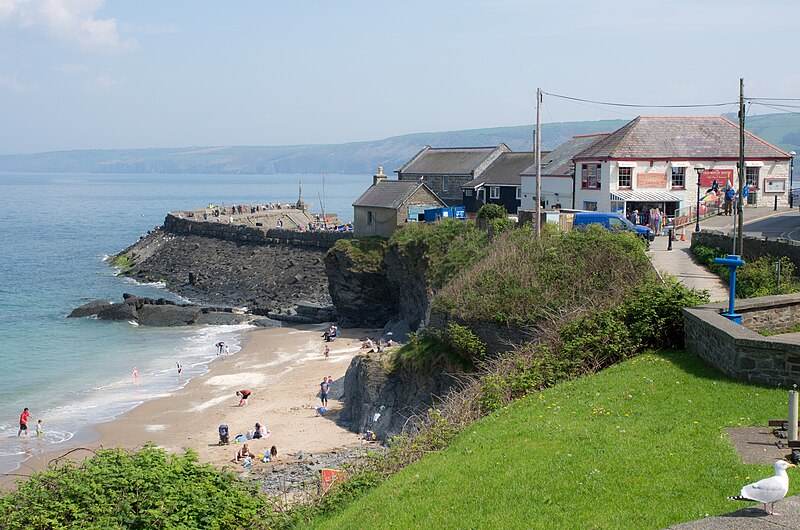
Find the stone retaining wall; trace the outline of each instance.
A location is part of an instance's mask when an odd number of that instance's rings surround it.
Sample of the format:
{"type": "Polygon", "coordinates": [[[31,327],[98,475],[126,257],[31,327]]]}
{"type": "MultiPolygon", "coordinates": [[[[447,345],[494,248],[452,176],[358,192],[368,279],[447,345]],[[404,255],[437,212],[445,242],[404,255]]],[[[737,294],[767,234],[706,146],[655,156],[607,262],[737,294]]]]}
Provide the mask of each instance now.
{"type": "MultiPolygon", "coordinates": [[[[780,238],[745,236],[743,240],[744,254],[743,259],[746,261],[767,255],[775,257],[780,256],[786,256],[800,270],[800,243],[786,239],[780,238]]],[[[692,244],[698,243],[723,249],[732,249],[732,237],[722,232],[710,230],[704,230],[693,233],[691,237],[692,244]]]]}
{"type": "Polygon", "coordinates": [[[301,232],[292,230],[273,228],[267,229],[227,223],[180,218],[171,213],[166,216],[164,223],[164,230],[171,233],[185,235],[197,235],[219,239],[255,244],[281,244],[299,246],[312,246],[324,248],[330,248],[340,239],[348,239],[353,237],[352,232],[335,232],[331,231],[309,232],[301,232]]]}
{"type": "MultiPolygon", "coordinates": [[[[721,316],[722,311],[727,310],[727,304],[720,303],[684,309],[685,347],[722,372],[733,378],[768,385],[778,385],[791,388],[793,384],[800,384],[800,339],[778,335],[766,337],[747,327],[736,324],[721,316]]],[[[736,312],[743,314],[743,321],[762,328],[769,319],[775,319],[779,325],[785,320],[796,319],[800,311],[800,293],[776,296],[762,297],[737,301],[736,312]]]]}

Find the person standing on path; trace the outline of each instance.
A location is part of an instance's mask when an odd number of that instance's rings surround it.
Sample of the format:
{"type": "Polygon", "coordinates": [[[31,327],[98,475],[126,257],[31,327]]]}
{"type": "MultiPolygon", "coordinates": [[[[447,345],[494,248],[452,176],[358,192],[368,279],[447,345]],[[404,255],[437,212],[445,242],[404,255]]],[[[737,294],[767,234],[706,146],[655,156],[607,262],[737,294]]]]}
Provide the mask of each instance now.
{"type": "Polygon", "coordinates": [[[19,418],[19,425],[18,438],[24,430],[27,438],[29,436],[27,424],[30,416],[29,409],[25,407],[19,418]]]}
{"type": "Polygon", "coordinates": [[[732,215],[732,207],[733,201],[736,195],[736,191],[732,187],[728,187],[725,192],[724,197],[724,215],[728,216],[732,215]]]}
{"type": "Polygon", "coordinates": [[[328,401],[328,394],[329,388],[328,379],[324,376],[320,385],[320,397],[321,403],[323,407],[327,407],[328,401]]]}

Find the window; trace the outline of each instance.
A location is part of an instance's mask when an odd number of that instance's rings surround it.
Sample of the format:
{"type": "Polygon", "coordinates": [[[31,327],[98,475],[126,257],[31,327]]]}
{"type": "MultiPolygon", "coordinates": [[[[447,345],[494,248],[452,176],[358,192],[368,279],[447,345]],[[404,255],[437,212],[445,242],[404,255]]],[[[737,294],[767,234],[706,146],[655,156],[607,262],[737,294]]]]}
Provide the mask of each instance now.
{"type": "Polygon", "coordinates": [[[516,190],[516,199],[521,199],[521,187],[517,187],[516,190]]]}
{"type": "Polygon", "coordinates": [[[600,164],[582,164],[582,172],[581,189],[601,189],[600,172],[600,164]]]}
{"type": "Polygon", "coordinates": [[[492,186],[491,188],[490,186],[490,199],[499,199],[500,197],[500,188],[496,186],[492,186]]]}
{"type": "Polygon", "coordinates": [[[597,202],[595,201],[584,201],[583,204],[583,209],[587,211],[597,211],[597,202]]]}
{"type": "Polygon", "coordinates": [[[442,190],[446,192],[447,190],[448,192],[449,181],[449,177],[447,176],[443,176],[442,186],[442,190]]]}
{"type": "Polygon", "coordinates": [[[685,177],[686,167],[672,167],[672,184],[671,186],[673,189],[678,188],[685,188],[685,184],[686,182],[685,177]]]}
{"type": "Polygon", "coordinates": [[[745,177],[746,179],[746,183],[750,189],[759,189],[759,179],[760,167],[746,167],[745,177]]]}
{"type": "Polygon", "coordinates": [[[619,167],[618,170],[618,188],[630,188],[632,180],[632,167],[619,167]]]}
{"type": "Polygon", "coordinates": [[[372,225],[373,223],[373,212],[371,211],[367,211],[367,225],[372,225]]]}
{"type": "Polygon", "coordinates": [[[466,189],[465,192],[465,196],[472,197],[473,195],[473,190],[471,189],[466,189]]]}

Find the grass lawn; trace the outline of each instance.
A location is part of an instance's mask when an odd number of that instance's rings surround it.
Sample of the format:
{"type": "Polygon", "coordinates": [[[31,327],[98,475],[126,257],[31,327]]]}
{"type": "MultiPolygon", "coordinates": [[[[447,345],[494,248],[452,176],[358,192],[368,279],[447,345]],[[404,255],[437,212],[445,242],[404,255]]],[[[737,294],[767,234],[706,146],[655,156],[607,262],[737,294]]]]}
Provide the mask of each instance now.
{"type": "MultiPolygon", "coordinates": [[[[766,425],[767,420],[786,416],[787,391],[729,380],[685,351],[673,351],[642,355],[592,376],[563,384],[513,404],[466,429],[449,448],[407,468],[336,515],[317,521],[318,528],[595,528],[632,529],[657,528],[736,510],[749,504],[727,500],[725,496],[738,494],[742,485],[772,474],[772,466],[743,465],[724,431],[725,427],[766,425]]],[[[799,492],[800,476],[790,469],[790,495],[799,492]]]]}

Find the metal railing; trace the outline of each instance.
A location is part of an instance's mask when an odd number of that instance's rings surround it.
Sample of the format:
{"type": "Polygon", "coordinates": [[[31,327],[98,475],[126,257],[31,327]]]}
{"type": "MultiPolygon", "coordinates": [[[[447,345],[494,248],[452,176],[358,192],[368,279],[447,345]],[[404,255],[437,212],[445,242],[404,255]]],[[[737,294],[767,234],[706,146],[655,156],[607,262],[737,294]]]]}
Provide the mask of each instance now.
{"type": "MultiPolygon", "coordinates": [[[[677,209],[674,216],[674,227],[686,226],[697,221],[697,205],[694,204],[686,207],[677,209]]],[[[701,202],[700,207],[700,220],[719,215],[722,211],[722,202],[719,197],[715,199],[701,202]]]]}

